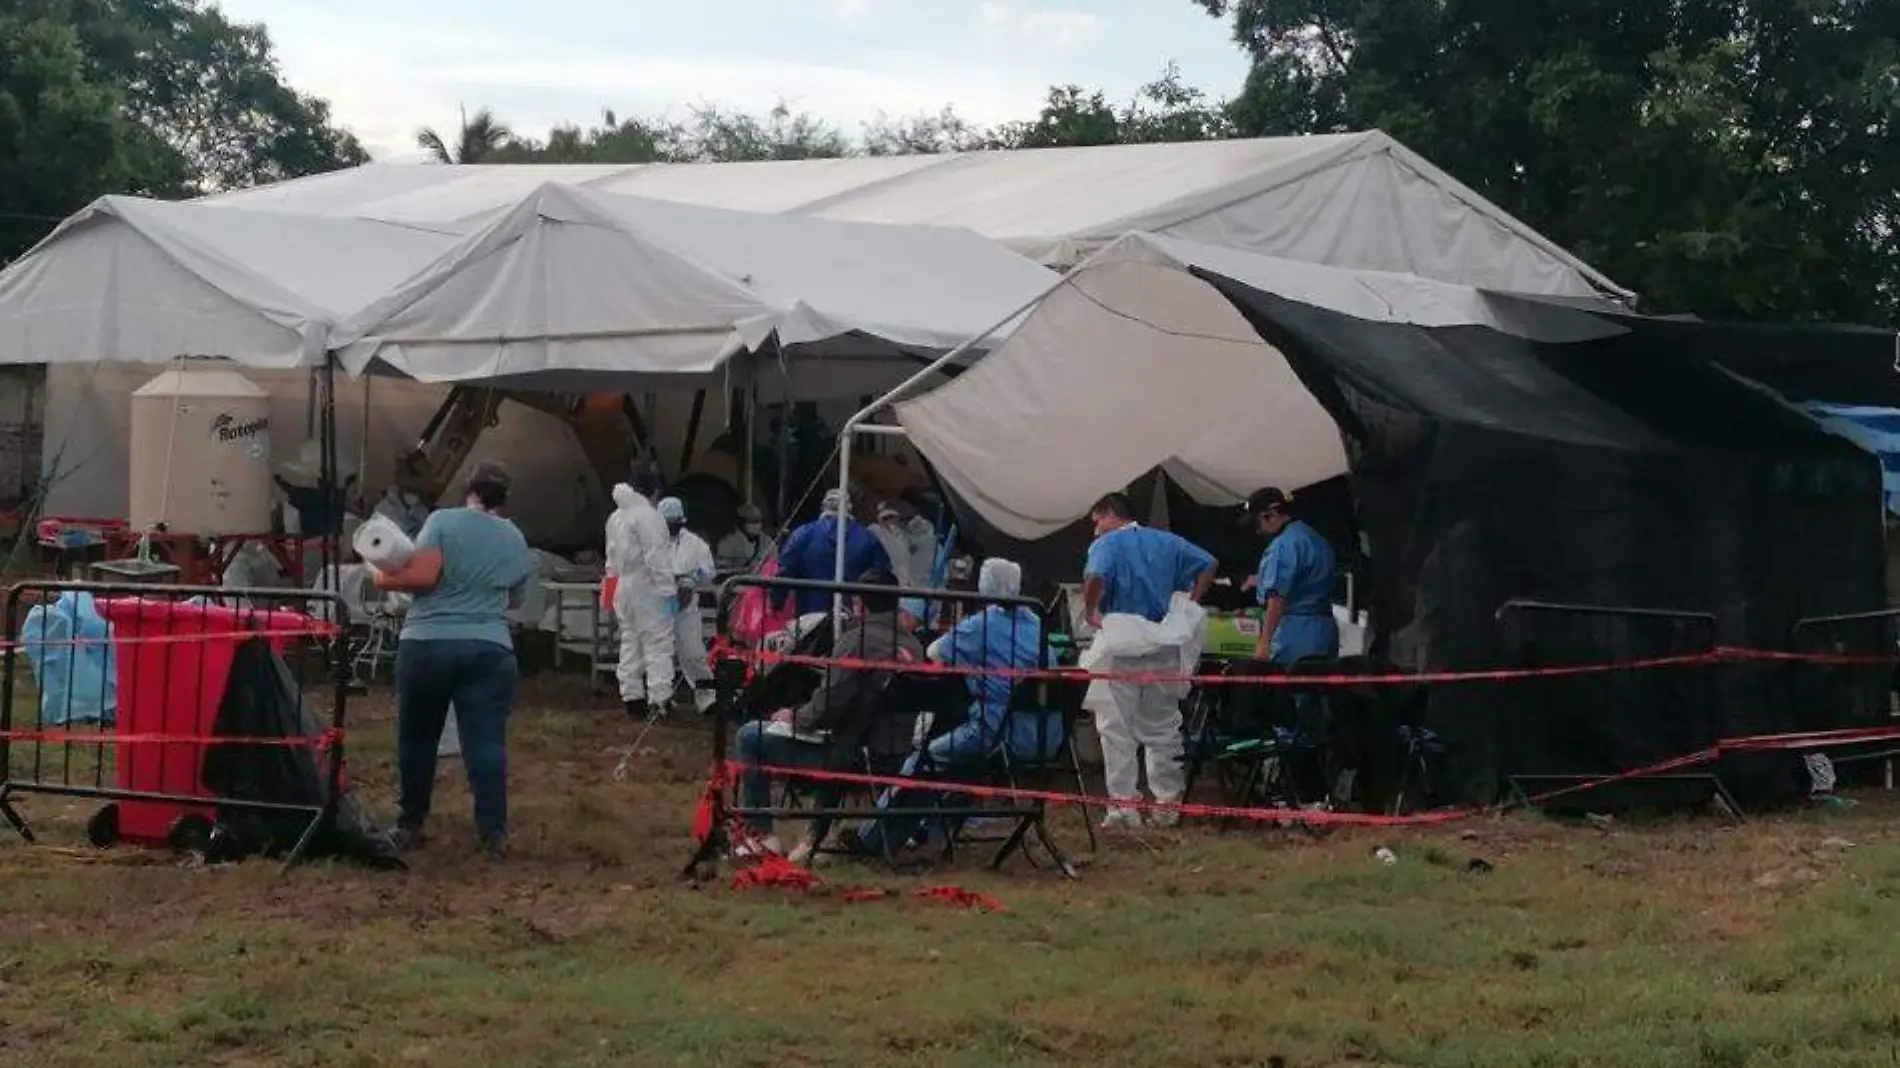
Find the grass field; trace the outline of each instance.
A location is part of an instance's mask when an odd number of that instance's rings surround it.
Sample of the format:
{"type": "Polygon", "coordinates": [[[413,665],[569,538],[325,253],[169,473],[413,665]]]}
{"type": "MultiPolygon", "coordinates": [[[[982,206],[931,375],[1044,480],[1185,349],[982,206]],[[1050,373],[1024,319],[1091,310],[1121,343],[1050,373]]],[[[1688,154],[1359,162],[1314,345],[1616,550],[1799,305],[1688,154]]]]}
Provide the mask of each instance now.
{"type": "MultiPolygon", "coordinates": [[[[194,869],[153,854],[74,849],[92,805],[32,797],[22,804],[52,846],[0,841],[0,1066],[705,1065],[1134,1065],[1606,1065],[1707,1066],[1890,1065],[1900,1062],[1900,989],[1893,952],[1900,926],[1900,809],[1873,797],[1849,813],[1789,815],[1734,827],[1705,820],[1607,831],[1558,827],[1527,818],[1397,834],[1339,833],[1318,841],[1285,831],[1145,833],[1108,842],[1077,884],[1022,867],[931,875],[1001,898],[1008,911],[990,915],[900,896],[870,903],[674,880],[688,850],[685,829],[706,761],[704,734],[684,728],[655,731],[619,783],[611,774],[633,732],[603,705],[535,684],[513,726],[515,854],[500,868],[474,858],[458,765],[446,765],[437,834],[406,876],[319,865],[281,877],[273,865],[194,869]],[[1389,867],[1369,855],[1383,843],[1400,855],[1389,867]],[[1496,865],[1488,875],[1465,871],[1472,856],[1496,865]]],[[[386,698],[357,702],[352,776],[380,813],[389,813],[390,715],[386,698]]],[[[883,871],[823,868],[827,879],[900,888],[916,884],[883,871]]]]}

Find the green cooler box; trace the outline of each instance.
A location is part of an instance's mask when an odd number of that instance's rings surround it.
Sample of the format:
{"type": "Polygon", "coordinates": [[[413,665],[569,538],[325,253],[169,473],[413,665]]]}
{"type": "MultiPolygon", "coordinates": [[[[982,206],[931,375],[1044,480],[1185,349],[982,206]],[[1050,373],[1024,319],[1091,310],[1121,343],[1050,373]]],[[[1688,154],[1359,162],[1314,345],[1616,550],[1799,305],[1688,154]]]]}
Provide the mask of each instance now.
{"type": "Polygon", "coordinates": [[[1254,656],[1260,632],[1260,619],[1257,609],[1238,612],[1209,612],[1204,626],[1205,640],[1204,655],[1225,658],[1250,658],[1254,656]]]}

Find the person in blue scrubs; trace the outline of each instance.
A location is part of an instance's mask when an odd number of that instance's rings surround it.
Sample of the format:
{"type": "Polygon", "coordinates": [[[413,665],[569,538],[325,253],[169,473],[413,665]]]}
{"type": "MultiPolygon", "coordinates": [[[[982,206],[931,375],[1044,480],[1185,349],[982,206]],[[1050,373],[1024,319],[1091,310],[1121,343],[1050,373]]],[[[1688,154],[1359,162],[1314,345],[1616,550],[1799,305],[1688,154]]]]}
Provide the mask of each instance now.
{"type": "Polygon", "coordinates": [[[1258,532],[1272,538],[1249,585],[1265,611],[1255,657],[1288,666],[1306,657],[1336,658],[1340,639],[1331,604],[1338,577],[1336,554],[1323,537],[1307,523],[1289,514],[1290,499],[1280,489],[1268,488],[1255,492],[1248,501],[1248,511],[1258,532]]]}
{"type": "MultiPolygon", "coordinates": [[[[1173,533],[1144,527],[1135,522],[1129,500],[1119,493],[1100,500],[1089,514],[1097,536],[1088,551],[1084,567],[1084,600],[1087,623],[1099,630],[1105,616],[1126,613],[1159,623],[1166,618],[1173,595],[1184,591],[1200,603],[1215,577],[1216,561],[1210,553],[1173,533]]],[[[1102,700],[1090,707],[1103,751],[1106,786],[1113,801],[1102,826],[1106,829],[1140,828],[1138,756],[1143,758],[1148,788],[1156,801],[1171,804],[1181,801],[1184,788],[1182,718],[1178,696],[1170,685],[1121,680],[1102,683],[1102,700]]],[[[1180,650],[1162,649],[1145,656],[1115,656],[1105,666],[1109,673],[1123,676],[1166,675],[1180,671],[1180,650]]],[[[1151,814],[1150,823],[1167,828],[1179,822],[1177,812],[1162,808],[1151,814]]]]}
{"type": "MultiPolygon", "coordinates": [[[[926,654],[931,661],[957,668],[991,670],[999,673],[966,676],[971,701],[965,722],[928,742],[904,764],[903,776],[954,775],[961,768],[1005,750],[1014,761],[1036,761],[1053,757],[1065,742],[1061,717],[1054,711],[1008,713],[1018,673],[1048,665],[1050,657],[1043,642],[1040,622],[1035,612],[1025,605],[995,603],[964,617],[952,631],[933,642],[926,654]]],[[[910,843],[951,829],[924,818],[885,817],[845,834],[845,848],[868,855],[894,854],[910,843]]],[[[1019,564],[993,557],[984,561],[979,572],[978,594],[1001,601],[1021,596],[1022,572],[1019,564]]],[[[935,793],[918,790],[892,790],[880,800],[879,808],[930,808],[942,803],[935,793]]]]}

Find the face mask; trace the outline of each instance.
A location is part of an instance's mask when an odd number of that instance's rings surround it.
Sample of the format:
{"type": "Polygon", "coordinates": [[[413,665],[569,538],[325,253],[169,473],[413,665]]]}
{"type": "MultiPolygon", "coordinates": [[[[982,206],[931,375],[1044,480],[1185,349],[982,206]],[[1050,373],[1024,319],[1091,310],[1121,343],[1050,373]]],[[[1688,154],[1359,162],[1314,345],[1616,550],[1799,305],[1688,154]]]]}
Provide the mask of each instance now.
{"type": "Polygon", "coordinates": [[[683,528],[683,524],[669,522],[667,526],[671,536],[677,537],[683,528]]]}

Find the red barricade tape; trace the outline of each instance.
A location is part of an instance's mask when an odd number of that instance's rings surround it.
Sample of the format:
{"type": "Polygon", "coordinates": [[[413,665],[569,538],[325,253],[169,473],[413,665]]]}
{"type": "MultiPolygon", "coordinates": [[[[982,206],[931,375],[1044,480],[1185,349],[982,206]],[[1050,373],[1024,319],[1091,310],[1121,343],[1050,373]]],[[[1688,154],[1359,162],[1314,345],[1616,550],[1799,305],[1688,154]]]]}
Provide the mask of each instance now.
{"type": "Polygon", "coordinates": [[[1262,821],[1291,821],[1338,825],[1383,826],[1443,823],[1477,814],[1479,810],[1445,810],[1398,817],[1369,814],[1279,809],[1131,799],[1126,801],[1066,792],[830,770],[728,762],[727,771],[734,774],[744,771],[762,772],[770,777],[866,786],[929,790],[981,798],[1173,812],[1185,817],[1234,818],[1262,821]]]}
{"type": "MultiPolygon", "coordinates": [[[[1167,812],[1181,816],[1329,826],[1389,827],[1439,825],[1481,815],[1488,810],[1474,807],[1435,810],[1403,816],[1130,799],[1124,800],[1067,792],[831,770],[727,762],[725,779],[749,771],[777,778],[867,786],[927,790],[981,798],[1167,812]]],[[[1618,783],[1652,777],[1714,762],[1729,753],[1800,750],[1900,740],[1900,726],[1894,726],[1728,738],[1704,749],[1633,769],[1528,797],[1532,805],[1618,783]]]]}
{"type": "Polygon", "coordinates": [[[279,628],[246,630],[193,632],[132,637],[84,638],[46,638],[18,637],[0,642],[0,651],[107,646],[115,649],[167,644],[194,644],[215,641],[240,641],[254,638],[285,639],[306,637],[321,638],[334,638],[342,634],[342,629],[330,624],[320,624],[307,628],[279,628]]]}
{"type": "Polygon", "coordinates": [[[331,749],[344,740],[345,731],[332,727],[315,736],[272,736],[181,735],[154,733],[113,733],[106,731],[43,730],[16,730],[0,731],[0,741],[37,743],[47,745],[145,745],[162,744],[274,746],[278,747],[331,749]]]}
{"type": "Polygon", "coordinates": [[[1080,668],[1026,669],[792,654],[755,651],[742,657],[750,666],[785,664],[840,670],[1008,679],[1020,681],[1121,682],[1149,685],[1175,684],[1312,688],[1384,685],[1438,685],[1477,682],[1497,682],[1572,677],[1737,662],[1789,662],[1839,666],[1875,666],[1900,664],[1900,658],[1822,653],[1795,653],[1722,646],[1703,652],[1598,663],[1529,668],[1429,672],[1313,675],[1185,675],[1181,674],[1098,672],[1080,668]]]}

